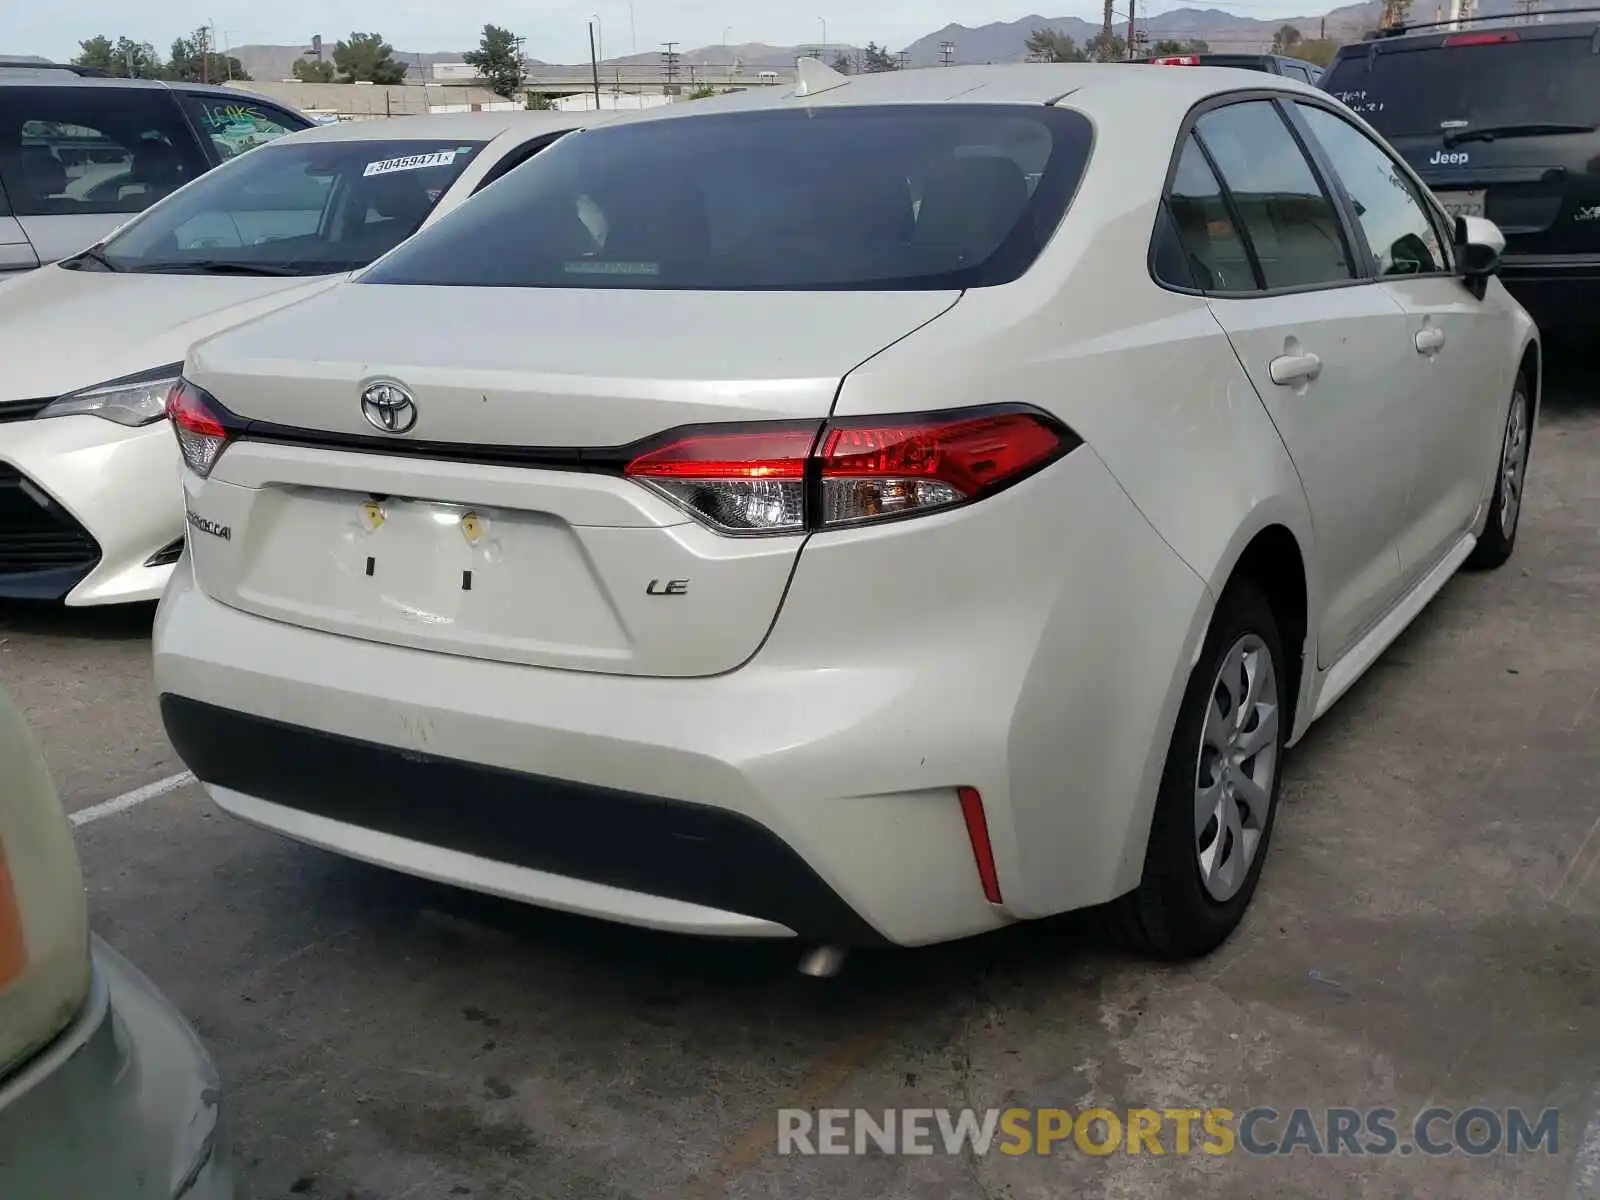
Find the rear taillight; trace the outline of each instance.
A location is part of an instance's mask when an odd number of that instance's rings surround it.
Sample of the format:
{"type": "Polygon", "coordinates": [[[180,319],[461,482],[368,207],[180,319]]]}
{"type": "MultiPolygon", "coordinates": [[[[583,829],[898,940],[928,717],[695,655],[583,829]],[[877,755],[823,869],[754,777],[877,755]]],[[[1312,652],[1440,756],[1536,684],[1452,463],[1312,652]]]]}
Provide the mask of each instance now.
{"type": "Polygon", "coordinates": [[[1448,36],[1443,44],[1448,47],[1479,46],[1519,42],[1519,36],[1514,31],[1500,31],[1459,34],[1448,36]]]}
{"type": "Polygon", "coordinates": [[[1197,66],[1201,64],[1198,56],[1189,55],[1187,56],[1161,56],[1150,60],[1154,65],[1177,66],[1197,66]]]}
{"type": "Polygon", "coordinates": [[[207,477],[230,437],[213,399],[204,391],[181,377],[168,395],[165,412],[172,424],[183,458],[190,469],[203,478],[207,477]]]}
{"type": "Polygon", "coordinates": [[[817,425],[810,424],[740,430],[735,427],[711,427],[674,436],[663,445],[629,461],[623,473],[649,485],[722,533],[763,534],[794,532],[805,528],[805,472],[807,457],[817,437],[817,425]]]}
{"type": "Polygon", "coordinates": [[[1023,478],[1074,448],[1080,440],[1046,414],[1033,409],[1007,408],[883,418],[857,418],[814,425],[701,427],[675,434],[628,462],[623,473],[657,490],[719,532],[750,535],[833,528],[936,511],[977,500],[1023,478]]]}

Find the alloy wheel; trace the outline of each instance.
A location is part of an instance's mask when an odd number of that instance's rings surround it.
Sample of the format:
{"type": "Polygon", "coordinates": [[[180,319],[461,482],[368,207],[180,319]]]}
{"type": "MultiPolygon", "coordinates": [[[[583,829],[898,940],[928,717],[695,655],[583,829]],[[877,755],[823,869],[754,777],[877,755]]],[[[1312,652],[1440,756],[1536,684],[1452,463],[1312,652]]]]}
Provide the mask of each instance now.
{"type": "Polygon", "coordinates": [[[1260,637],[1249,633],[1237,640],[1225,655],[1208,697],[1197,765],[1194,798],[1195,851],[1201,879],[1208,894],[1219,903],[1229,901],[1243,887],[1260,846],[1270,812],[1279,760],[1280,695],[1272,653],[1260,637]]]}
{"type": "Polygon", "coordinates": [[[1525,397],[1520,391],[1514,395],[1510,409],[1502,453],[1500,487],[1501,504],[1498,516],[1502,536],[1509,540],[1515,532],[1520,513],[1529,446],[1528,405],[1525,397]]]}

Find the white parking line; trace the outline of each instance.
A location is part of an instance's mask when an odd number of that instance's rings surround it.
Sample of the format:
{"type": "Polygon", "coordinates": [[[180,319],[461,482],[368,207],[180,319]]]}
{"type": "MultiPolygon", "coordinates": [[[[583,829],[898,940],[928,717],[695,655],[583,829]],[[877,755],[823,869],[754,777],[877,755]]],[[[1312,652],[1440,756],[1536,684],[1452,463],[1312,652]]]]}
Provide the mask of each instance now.
{"type": "Polygon", "coordinates": [[[69,814],[69,818],[73,827],[80,827],[127,810],[145,802],[193,783],[196,779],[191,772],[185,771],[133,790],[114,798],[69,814]]]}

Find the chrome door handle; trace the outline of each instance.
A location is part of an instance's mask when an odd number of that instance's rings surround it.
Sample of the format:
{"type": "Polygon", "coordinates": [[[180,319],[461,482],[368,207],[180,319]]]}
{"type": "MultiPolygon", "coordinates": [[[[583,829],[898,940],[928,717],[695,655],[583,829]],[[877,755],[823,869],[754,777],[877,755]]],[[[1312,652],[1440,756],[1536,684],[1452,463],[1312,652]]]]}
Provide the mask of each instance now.
{"type": "Polygon", "coordinates": [[[1269,365],[1269,375],[1275,385],[1289,386],[1314,380],[1320,375],[1322,368],[1322,361],[1317,355],[1310,353],[1295,355],[1286,355],[1273,359],[1269,365]]]}
{"type": "Polygon", "coordinates": [[[1431,355],[1438,352],[1445,345],[1446,337],[1444,330],[1434,327],[1428,327],[1418,332],[1415,336],[1415,346],[1419,353],[1431,355]]]}

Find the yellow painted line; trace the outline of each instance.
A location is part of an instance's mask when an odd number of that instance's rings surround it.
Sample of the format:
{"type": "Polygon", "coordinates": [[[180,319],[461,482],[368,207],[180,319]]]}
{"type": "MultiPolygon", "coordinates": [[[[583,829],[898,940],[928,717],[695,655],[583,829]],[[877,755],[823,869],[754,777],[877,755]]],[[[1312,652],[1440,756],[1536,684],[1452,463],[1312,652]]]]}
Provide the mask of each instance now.
{"type": "Polygon", "coordinates": [[[775,1149],[777,1138],[777,1110],[781,1108],[814,1109],[824,1106],[887,1042],[890,1030],[884,1029],[862,1034],[843,1043],[831,1053],[818,1060],[801,1079],[794,1091],[762,1119],[752,1124],[728,1144],[709,1173],[692,1181],[683,1192],[683,1200],[708,1200],[725,1194],[728,1184],[741,1173],[759,1162],[775,1149]]]}

